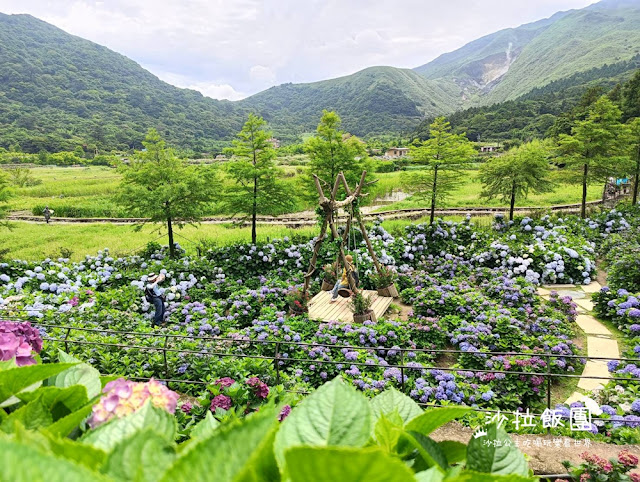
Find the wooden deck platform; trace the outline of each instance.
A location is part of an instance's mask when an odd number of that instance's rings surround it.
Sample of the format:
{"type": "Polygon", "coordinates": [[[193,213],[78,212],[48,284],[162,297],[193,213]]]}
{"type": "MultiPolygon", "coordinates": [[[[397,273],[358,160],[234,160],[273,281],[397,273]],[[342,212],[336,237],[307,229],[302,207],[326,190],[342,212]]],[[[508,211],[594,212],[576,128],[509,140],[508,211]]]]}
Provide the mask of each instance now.
{"type": "MultiPolygon", "coordinates": [[[[334,303],[329,303],[331,296],[331,291],[321,291],[310,301],[308,306],[310,319],[324,321],[334,321],[353,322],[353,315],[349,307],[349,298],[338,297],[338,302],[334,303]]],[[[373,302],[371,308],[374,312],[378,320],[382,317],[392,302],[393,298],[379,296],[376,291],[368,290],[364,290],[363,294],[372,298],[373,302]]]]}

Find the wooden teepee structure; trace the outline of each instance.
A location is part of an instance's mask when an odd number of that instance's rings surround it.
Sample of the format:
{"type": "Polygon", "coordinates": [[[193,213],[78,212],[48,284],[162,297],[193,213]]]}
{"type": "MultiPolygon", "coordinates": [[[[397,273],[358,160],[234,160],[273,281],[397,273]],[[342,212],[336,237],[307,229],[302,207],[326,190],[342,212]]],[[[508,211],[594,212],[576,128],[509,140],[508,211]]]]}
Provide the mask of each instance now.
{"type": "MultiPolygon", "coordinates": [[[[355,190],[351,190],[342,172],[337,175],[329,198],[327,198],[321,184],[321,180],[314,174],[313,176],[319,197],[319,204],[324,214],[324,219],[321,228],[320,234],[316,239],[309,268],[304,277],[303,295],[307,295],[311,279],[317,268],[316,263],[320,248],[329,228],[334,239],[338,239],[339,235],[336,225],[337,212],[341,208],[345,209],[348,215],[345,227],[338,250],[338,263],[345,267],[347,263],[344,247],[349,239],[349,235],[354,219],[358,223],[377,272],[380,273],[382,268],[372,246],[367,234],[366,228],[358,208],[358,200],[367,194],[362,194],[362,189],[373,182],[365,183],[366,171],[362,172],[361,178],[355,190]],[[335,201],[341,183],[345,190],[348,197],[341,201],[335,201]]],[[[352,292],[357,291],[353,278],[348,277],[349,285],[352,292]]]]}

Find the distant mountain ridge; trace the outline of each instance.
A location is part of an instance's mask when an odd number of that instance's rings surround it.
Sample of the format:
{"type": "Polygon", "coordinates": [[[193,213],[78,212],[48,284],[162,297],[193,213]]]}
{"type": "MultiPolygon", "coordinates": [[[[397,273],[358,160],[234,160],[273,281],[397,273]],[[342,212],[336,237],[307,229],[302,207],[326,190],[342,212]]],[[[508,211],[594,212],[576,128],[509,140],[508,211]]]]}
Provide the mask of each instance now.
{"type": "Polygon", "coordinates": [[[201,151],[219,151],[241,127],[249,112],[257,112],[268,120],[276,136],[286,142],[300,141],[300,135],[314,131],[323,109],[336,110],[342,118],[344,129],[362,137],[386,134],[410,133],[424,119],[476,106],[484,106],[517,99],[533,91],[580,73],[629,60],[640,52],[640,2],[631,0],[604,0],[583,9],[557,13],[549,18],[485,36],[413,70],[390,67],[371,67],[345,77],[304,84],[282,84],[236,102],[212,100],[193,90],[176,88],[162,81],[133,61],[102,46],[74,36],[29,15],[0,15],[0,147],[18,147],[28,152],[70,150],[79,145],[105,150],[138,147],[148,127],[156,127],[171,144],[201,151]]]}

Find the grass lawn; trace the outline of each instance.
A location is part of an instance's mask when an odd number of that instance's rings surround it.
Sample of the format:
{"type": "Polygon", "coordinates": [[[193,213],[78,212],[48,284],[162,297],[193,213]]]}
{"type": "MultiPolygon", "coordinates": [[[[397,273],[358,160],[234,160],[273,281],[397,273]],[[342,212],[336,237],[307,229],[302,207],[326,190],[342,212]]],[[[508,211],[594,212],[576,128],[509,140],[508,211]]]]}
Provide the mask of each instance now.
{"type": "MultiPolygon", "coordinates": [[[[38,260],[48,257],[59,258],[63,249],[72,251],[71,259],[78,260],[88,254],[92,255],[108,246],[113,255],[119,256],[134,253],[145,247],[148,242],[156,240],[160,244],[169,244],[165,230],[159,231],[160,226],[147,225],[137,232],[132,225],[120,225],[108,223],[74,224],[11,222],[12,229],[0,228],[1,247],[11,249],[6,258],[16,259],[38,260]]],[[[175,240],[190,253],[195,253],[197,244],[204,240],[221,245],[251,241],[251,227],[235,227],[230,224],[202,224],[198,226],[188,226],[174,231],[175,240]]],[[[282,226],[257,225],[258,242],[286,237],[299,236],[310,238],[319,234],[319,226],[311,226],[294,229],[282,226]]],[[[394,235],[401,234],[406,225],[428,222],[428,216],[414,221],[408,220],[391,220],[383,222],[383,227],[394,235]]],[[[491,217],[474,218],[474,222],[487,227],[493,221],[491,217]]],[[[446,220],[459,221],[463,218],[459,216],[450,216],[446,220]]]]}
{"type": "MultiPolygon", "coordinates": [[[[11,249],[8,258],[36,260],[48,257],[60,257],[62,248],[72,251],[72,260],[79,260],[87,254],[95,254],[98,250],[108,247],[113,255],[133,254],[143,248],[148,242],[156,240],[161,244],[168,244],[166,231],[158,232],[158,226],[147,225],[137,232],[132,225],[119,225],[107,223],[81,224],[56,224],[12,222],[13,229],[9,231],[1,227],[2,246],[11,249]]],[[[230,225],[203,224],[199,226],[190,226],[174,230],[175,240],[189,252],[196,253],[195,244],[206,239],[222,245],[238,242],[249,242],[251,234],[250,227],[236,228],[230,225]]],[[[258,241],[295,235],[314,236],[320,229],[316,227],[293,229],[277,226],[258,226],[258,241]]]]}
{"type": "MultiPolygon", "coordinates": [[[[495,207],[508,206],[509,202],[503,202],[499,199],[486,200],[480,197],[482,186],[478,179],[479,171],[475,170],[469,170],[465,179],[451,194],[445,202],[438,205],[438,207],[475,207],[482,206],[495,207]]],[[[516,202],[516,206],[546,206],[577,203],[581,201],[582,189],[581,185],[574,185],[560,184],[564,172],[556,171],[554,175],[558,184],[554,192],[537,195],[532,193],[528,198],[516,202]]],[[[421,208],[430,205],[428,201],[411,196],[404,200],[381,207],[376,211],[399,209],[421,208]]],[[[589,185],[587,200],[592,201],[601,199],[603,186],[599,184],[589,185]]],[[[401,177],[396,184],[401,191],[403,183],[401,177]]],[[[404,175],[410,176],[410,172],[404,175]]]]}
{"type": "MultiPolygon", "coordinates": [[[[58,217],[127,217],[127,213],[113,201],[113,195],[117,192],[121,176],[116,170],[108,167],[92,166],[90,167],[40,167],[32,169],[33,176],[44,181],[39,185],[14,189],[15,196],[9,202],[9,210],[40,214],[47,204],[53,209],[58,217]]],[[[507,203],[495,199],[490,201],[480,198],[482,187],[477,178],[478,170],[469,170],[464,181],[440,207],[489,206],[507,206],[507,203]]],[[[294,211],[313,210],[316,206],[315,190],[313,196],[303,199],[299,194],[313,187],[305,185],[305,179],[301,177],[305,168],[301,166],[283,166],[284,180],[295,199],[294,211]]],[[[580,202],[581,186],[560,184],[556,191],[541,195],[531,195],[528,199],[517,202],[518,206],[545,206],[580,202]]],[[[372,177],[378,180],[375,184],[369,187],[369,195],[364,199],[363,204],[370,204],[378,198],[395,190],[402,190],[404,179],[411,172],[376,173],[372,177]]],[[[402,201],[380,207],[378,211],[406,208],[425,208],[430,202],[412,196],[402,201]]],[[[602,186],[594,185],[589,187],[588,200],[600,199],[602,186]]],[[[212,204],[210,215],[220,214],[219,210],[212,204]]],[[[222,173],[222,182],[226,185],[229,181],[222,173]]],[[[554,173],[560,181],[563,172],[554,173]]]]}

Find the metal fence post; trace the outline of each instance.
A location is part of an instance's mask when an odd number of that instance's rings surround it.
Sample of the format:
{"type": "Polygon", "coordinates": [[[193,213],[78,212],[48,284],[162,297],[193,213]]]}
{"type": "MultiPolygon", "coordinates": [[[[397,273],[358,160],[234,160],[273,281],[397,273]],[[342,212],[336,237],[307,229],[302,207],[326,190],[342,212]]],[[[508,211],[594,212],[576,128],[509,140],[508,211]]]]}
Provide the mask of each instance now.
{"type": "Polygon", "coordinates": [[[402,393],[405,393],[405,385],[404,366],[404,350],[401,350],[401,388],[402,393]]]}
{"type": "Polygon", "coordinates": [[[276,382],[279,386],[280,382],[280,371],[279,367],[280,349],[280,344],[278,341],[276,344],[274,361],[276,373],[276,382]]]}
{"type": "MultiPolygon", "coordinates": [[[[550,356],[547,352],[546,358],[547,364],[546,384],[547,398],[547,408],[550,413],[551,407],[551,371],[550,356]]],[[[547,426],[547,434],[550,435],[551,428],[547,426]]]]}
{"type": "Polygon", "coordinates": [[[67,340],[69,336],[72,329],[70,326],[67,330],[65,337],[65,352],[68,353],[69,353],[68,343],[67,340]]]}
{"type": "Polygon", "coordinates": [[[168,335],[165,335],[165,340],[163,350],[164,365],[165,375],[165,379],[169,379],[168,367],[167,356],[167,347],[169,339],[168,335]]]}

